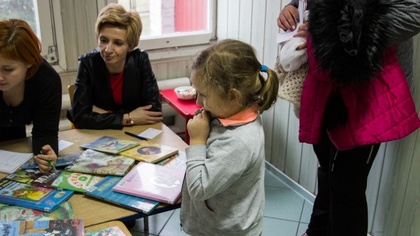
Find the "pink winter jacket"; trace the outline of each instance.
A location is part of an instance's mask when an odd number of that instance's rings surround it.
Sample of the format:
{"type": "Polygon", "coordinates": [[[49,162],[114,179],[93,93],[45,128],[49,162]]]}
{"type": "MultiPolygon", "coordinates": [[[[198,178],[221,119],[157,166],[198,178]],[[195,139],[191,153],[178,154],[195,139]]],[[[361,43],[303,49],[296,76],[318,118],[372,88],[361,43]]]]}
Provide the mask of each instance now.
{"type": "MultiPolygon", "coordinates": [[[[395,48],[394,46],[386,51],[382,70],[377,78],[371,80],[363,86],[347,86],[338,90],[343,99],[348,111],[348,119],[346,124],[327,131],[329,136],[334,145],[340,150],[348,150],[360,146],[380,143],[402,138],[408,135],[420,127],[420,122],[406,79],[397,59],[395,48]]],[[[307,48],[309,71],[303,86],[302,92],[299,125],[299,141],[311,144],[317,144],[320,139],[323,127],[322,123],[327,101],[332,89],[337,89],[336,84],[329,79],[328,72],[317,70],[318,66],[313,54],[313,49],[308,36],[307,48]]]]}

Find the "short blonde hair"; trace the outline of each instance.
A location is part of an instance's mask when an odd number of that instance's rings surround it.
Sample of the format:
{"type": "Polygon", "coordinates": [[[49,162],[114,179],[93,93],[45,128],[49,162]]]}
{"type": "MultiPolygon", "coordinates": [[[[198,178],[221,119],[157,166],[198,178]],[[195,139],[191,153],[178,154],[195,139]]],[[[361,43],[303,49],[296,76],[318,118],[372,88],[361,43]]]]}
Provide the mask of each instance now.
{"type": "Polygon", "coordinates": [[[97,18],[95,25],[95,31],[97,39],[101,30],[104,25],[109,25],[128,30],[127,31],[127,40],[129,47],[131,50],[138,46],[138,45],[142,30],[142,24],[140,16],[138,12],[131,10],[127,12],[122,5],[115,3],[110,3],[101,10],[97,18]]]}

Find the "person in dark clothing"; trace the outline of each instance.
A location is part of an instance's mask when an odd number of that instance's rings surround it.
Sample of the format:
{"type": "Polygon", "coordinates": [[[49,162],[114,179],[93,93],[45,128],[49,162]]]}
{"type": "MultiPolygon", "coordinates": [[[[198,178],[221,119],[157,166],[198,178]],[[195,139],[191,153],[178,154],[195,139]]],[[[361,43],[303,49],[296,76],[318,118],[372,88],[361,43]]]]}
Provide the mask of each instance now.
{"type": "Polygon", "coordinates": [[[32,122],[33,126],[32,131],[32,149],[41,172],[47,172],[51,170],[50,161],[53,165],[57,160],[58,148],[58,136],[61,107],[62,92],[61,79],[57,72],[42,58],[41,53],[42,46],[36,35],[25,21],[17,19],[0,20],[0,141],[4,141],[26,137],[26,125],[32,122]]]}
{"type": "MultiPolygon", "coordinates": [[[[373,1],[355,0],[309,0],[308,5],[309,15],[307,23],[297,27],[300,36],[307,35],[306,45],[309,69],[302,88],[301,105],[299,120],[299,141],[311,144],[319,162],[318,173],[318,190],[308,228],[302,236],[366,236],[368,232],[368,210],[366,198],[367,179],[381,143],[403,138],[420,128],[420,122],[411,94],[414,90],[412,83],[412,68],[413,42],[412,37],[420,31],[420,6],[417,0],[377,0],[373,1]]],[[[278,20],[278,26],[283,29],[296,29],[296,22],[298,1],[294,0],[281,11],[278,20]]]]}
{"type": "Polygon", "coordinates": [[[78,72],[75,85],[72,107],[67,114],[68,119],[73,122],[75,128],[100,129],[121,129],[125,126],[156,123],[162,121],[161,104],[159,90],[147,53],[137,48],[142,29],[142,24],[139,14],[134,11],[126,11],[122,5],[111,3],[101,10],[97,19],[95,30],[97,38],[98,48],[79,57],[78,72]]]}

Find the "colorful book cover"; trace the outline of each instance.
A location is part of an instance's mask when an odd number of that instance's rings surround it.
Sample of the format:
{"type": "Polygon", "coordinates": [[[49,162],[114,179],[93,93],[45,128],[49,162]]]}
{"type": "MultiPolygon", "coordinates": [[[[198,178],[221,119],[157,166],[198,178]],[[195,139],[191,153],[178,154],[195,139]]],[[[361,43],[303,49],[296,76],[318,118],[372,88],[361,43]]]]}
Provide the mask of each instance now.
{"type": "MultiPolygon", "coordinates": [[[[61,156],[59,156],[55,164],[55,167],[59,168],[68,166],[74,163],[75,160],[80,156],[82,152],[75,152],[77,153],[72,153],[67,155],[61,156]]],[[[34,159],[31,159],[20,168],[23,169],[38,169],[38,165],[35,161],[34,159]]]]}
{"type": "Polygon", "coordinates": [[[90,149],[87,149],[77,158],[73,165],[67,167],[66,169],[67,171],[84,173],[92,174],[105,175],[115,175],[122,176],[126,174],[131,167],[135,162],[135,160],[119,155],[114,155],[101,152],[90,149]]]}
{"type": "Polygon", "coordinates": [[[62,203],[72,196],[74,192],[70,190],[60,190],[51,188],[35,186],[25,183],[16,182],[5,178],[0,180],[0,203],[25,207],[42,211],[49,212],[54,210],[62,203]]]}
{"type": "Polygon", "coordinates": [[[114,191],[144,198],[150,199],[169,204],[175,204],[178,198],[180,197],[182,185],[185,173],[185,169],[177,169],[159,165],[144,162],[140,162],[113,187],[114,191]]]}
{"type": "Polygon", "coordinates": [[[58,208],[51,212],[46,212],[24,207],[9,205],[0,203],[0,219],[4,221],[21,221],[21,220],[25,221],[46,220],[70,219],[75,218],[74,210],[70,201],[66,201],[59,205],[58,208]]]}
{"type": "Polygon", "coordinates": [[[91,174],[75,172],[66,171],[62,171],[61,173],[54,181],[51,185],[52,187],[71,190],[79,192],[83,192],[89,187],[94,185],[100,181],[105,177],[91,174]]]}
{"type": "Polygon", "coordinates": [[[129,140],[125,140],[108,136],[102,136],[102,137],[93,141],[89,143],[80,145],[80,147],[87,149],[92,149],[98,151],[114,154],[116,154],[123,151],[134,147],[139,145],[139,143],[135,141],[129,140]]]}
{"type": "Polygon", "coordinates": [[[35,186],[47,187],[51,187],[51,185],[54,181],[60,174],[63,170],[53,170],[47,173],[43,173],[41,172],[37,169],[26,169],[24,170],[20,169],[13,173],[6,176],[5,178],[18,182],[22,183],[26,183],[35,186]]]}
{"type": "Polygon", "coordinates": [[[178,149],[170,146],[162,145],[148,141],[140,141],[140,146],[137,146],[119,153],[119,154],[127,157],[132,158],[138,161],[146,162],[151,163],[156,163],[162,160],[178,153],[178,149]]]}
{"type": "Polygon", "coordinates": [[[82,220],[78,219],[64,219],[62,220],[54,220],[32,221],[0,221],[0,229],[1,235],[8,236],[6,235],[15,236],[34,236],[57,235],[65,235],[80,236],[84,236],[84,224],[82,220]]]}
{"type": "Polygon", "coordinates": [[[114,227],[110,227],[93,231],[87,232],[85,232],[85,236],[121,236],[126,236],[126,234],[117,226],[112,226],[114,227]]]}
{"type": "Polygon", "coordinates": [[[86,189],[87,190],[83,193],[88,196],[115,204],[135,211],[139,211],[143,213],[148,214],[158,206],[159,202],[135,196],[125,194],[113,191],[112,188],[123,178],[118,176],[106,176],[105,178],[93,186],[86,189]]]}

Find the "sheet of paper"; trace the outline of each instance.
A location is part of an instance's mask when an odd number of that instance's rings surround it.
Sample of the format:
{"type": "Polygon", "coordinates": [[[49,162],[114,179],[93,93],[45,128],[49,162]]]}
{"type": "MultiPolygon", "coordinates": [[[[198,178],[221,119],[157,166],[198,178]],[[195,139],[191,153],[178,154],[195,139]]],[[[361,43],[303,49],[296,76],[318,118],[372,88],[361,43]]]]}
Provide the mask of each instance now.
{"type": "Polygon", "coordinates": [[[59,147],[59,151],[60,151],[72,145],[73,145],[73,143],[65,140],[59,140],[58,147],[59,147]]]}
{"type": "Polygon", "coordinates": [[[158,135],[162,133],[162,130],[160,130],[152,128],[148,128],[148,129],[139,134],[139,136],[149,139],[149,140],[152,139],[158,135]]]}
{"type": "Polygon", "coordinates": [[[13,152],[2,150],[0,150],[0,172],[7,173],[12,173],[25,163],[34,156],[32,153],[25,153],[13,152]]]}

